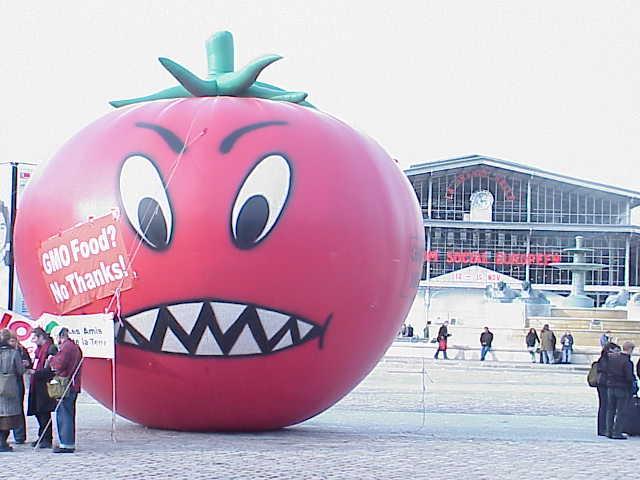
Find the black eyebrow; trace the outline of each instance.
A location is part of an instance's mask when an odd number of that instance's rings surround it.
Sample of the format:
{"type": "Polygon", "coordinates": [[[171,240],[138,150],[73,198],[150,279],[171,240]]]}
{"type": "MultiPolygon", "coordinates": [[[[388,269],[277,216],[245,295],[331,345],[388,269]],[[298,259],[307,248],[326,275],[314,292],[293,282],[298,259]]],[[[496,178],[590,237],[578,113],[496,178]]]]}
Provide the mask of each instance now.
{"type": "Polygon", "coordinates": [[[137,127],[149,129],[159,134],[162,138],[167,144],[171,150],[178,154],[181,153],[186,152],[187,149],[184,143],[176,134],[162,126],[150,123],[142,122],[138,122],[135,124],[137,127]]]}
{"type": "Polygon", "coordinates": [[[241,136],[254,130],[270,126],[288,125],[288,122],[284,121],[265,121],[263,122],[253,123],[237,129],[232,132],[224,138],[220,144],[219,151],[224,154],[229,153],[233,147],[235,143],[241,136]]]}

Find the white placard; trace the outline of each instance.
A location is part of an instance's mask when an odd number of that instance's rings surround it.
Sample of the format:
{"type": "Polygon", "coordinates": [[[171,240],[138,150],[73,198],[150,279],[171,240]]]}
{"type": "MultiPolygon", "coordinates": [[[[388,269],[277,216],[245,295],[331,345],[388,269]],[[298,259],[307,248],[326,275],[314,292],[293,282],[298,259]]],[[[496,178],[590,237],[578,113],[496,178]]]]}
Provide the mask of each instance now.
{"type": "Polygon", "coordinates": [[[38,319],[37,323],[43,328],[50,329],[51,322],[55,322],[58,326],[69,328],[69,337],[76,342],[82,350],[84,357],[114,359],[114,326],[112,313],[106,314],[79,315],[59,316],[45,313],[38,319]]]}

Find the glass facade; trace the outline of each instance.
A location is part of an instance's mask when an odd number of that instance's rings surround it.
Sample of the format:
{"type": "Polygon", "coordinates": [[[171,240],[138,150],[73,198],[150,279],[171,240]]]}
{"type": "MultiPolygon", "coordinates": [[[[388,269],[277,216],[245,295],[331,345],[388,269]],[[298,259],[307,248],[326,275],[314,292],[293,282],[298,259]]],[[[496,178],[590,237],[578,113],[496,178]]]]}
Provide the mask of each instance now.
{"type": "MultiPolygon", "coordinates": [[[[552,267],[551,263],[572,261],[570,256],[562,251],[575,245],[575,235],[581,232],[510,231],[505,230],[449,228],[434,227],[427,229],[427,236],[431,232],[425,259],[429,263],[430,279],[472,265],[479,265],[522,281],[527,280],[534,284],[545,285],[571,285],[570,272],[552,267]]],[[[585,246],[594,250],[587,257],[587,261],[607,265],[604,269],[588,273],[586,280],[588,285],[625,287],[625,263],[627,234],[583,234],[585,246]]],[[[635,270],[631,280],[638,282],[638,265],[633,263],[635,270]]],[[[427,262],[424,263],[422,279],[427,279],[427,262]]],[[[640,245],[636,245],[632,252],[637,256],[640,252],[640,245]]]]}
{"type": "Polygon", "coordinates": [[[493,210],[493,221],[500,222],[608,225],[629,224],[629,211],[627,207],[627,198],[593,189],[565,184],[506,170],[482,166],[470,167],[417,175],[409,177],[421,205],[424,217],[439,220],[464,221],[471,210],[471,193],[483,190],[491,192],[494,199],[493,210]],[[530,187],[530,214],[528,214],[528,193],[530,187]],[[431,196],[431,204],[429,212],[429,200],[431,196]]]}
{"type": "Polygon", "coordinates": [[[584,188],[568,188],[554,183],[537,180],[531,184],[531,221],[536,223],[589,224],[608,225],[629,224],[626,199],[610,195],[605,195],[593,190],[584,188]]]}
{"type": "Polygon", "coordinates": [[[635,235],[631,237],[629,253],[630,253],[629,258],[630,272],[629,270],[630,281],[630,285],[635,286],[640,285],[640,237],[635,235]]]}
{"type": "Polygon", "coordinates": [[[508,276],[547,287],[571,285],[570,272],[551,267],[551,263],[572,261],[563,249],[574,246],[576,234],[585,237],[585,246],[594,250],[587,257],[587,261],[605,265],[604,269],[588,273],[586,280],[587,286],[598,286],[602,292],[609,286],[614,291],[626,286],[640,286],[640,235],[628,231],[618,231],[620,226],[630,226],[630,208],[633,204],[630,197],[600,189],[553,180],[532,174],[484,165],[475,165],[411,175],[409,177],[423,211],[427,249],[422,279],[433,278],[473,265],[479,265],[508,276]],[[483,192],[488,217],[483,221],[474,216],[473,195],[483,192]],[[605,227],[598,231],[581,231],[583,225],[605,227]],[[560,232],[552,227],[564,225],[560,232]],[[492,227],[491,223],[500,224],[500,228],[492,227]]]}

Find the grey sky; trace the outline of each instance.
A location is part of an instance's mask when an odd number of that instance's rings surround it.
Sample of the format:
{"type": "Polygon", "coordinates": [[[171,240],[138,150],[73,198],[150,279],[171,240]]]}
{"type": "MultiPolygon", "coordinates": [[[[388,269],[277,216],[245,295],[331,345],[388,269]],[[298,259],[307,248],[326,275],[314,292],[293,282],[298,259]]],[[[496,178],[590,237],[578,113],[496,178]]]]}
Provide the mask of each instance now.
{"type": "Polygon", "coordinates": [[[144,94],[175,84],[155,59],[166,55],[203,74],[205,69],[203,42],[212,33],[226,28],[235,34],[237,64],[266,53],[281,53],[285,58],[267,69],[262,79],[289,89],[308,91],[312,103],[372,136],[404,165],[472,153],[485,154],[568,174],[640,190],[640,182],[635,172],[640,154],[640,4],[636,1],[344,1],[182,1],[27,2],[0,0],[0,33],[2,60],[0,131],[0,161],[44,162],[77,130],[110,110],[107,100],[144,94]]]}

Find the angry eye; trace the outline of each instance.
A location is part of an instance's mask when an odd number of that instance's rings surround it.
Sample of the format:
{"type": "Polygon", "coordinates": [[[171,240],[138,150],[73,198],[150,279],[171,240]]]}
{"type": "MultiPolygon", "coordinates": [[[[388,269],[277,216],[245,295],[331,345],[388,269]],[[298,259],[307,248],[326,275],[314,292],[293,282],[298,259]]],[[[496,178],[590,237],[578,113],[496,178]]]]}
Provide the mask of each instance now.
{"type": "Polygon", "coordinates": [[[149,159],[141,155],[132,155],[126,159],[122,167],[119,180],[121,201],[130,223],[143,240],[154,249],[160,250],[166,248],[170,242],[172,230],[172,213],[169,201],[160,173],[149,159]]]}
{"type": "Polygon", "coordinates": [[[277,154],[270,154],[259,161],[246,177],[234,201],[231,217],[231,228],[233,240],[237,247],[243,249],[252,248],[261,242],[270,232],[278,221],[287,202],[292,180],[292,172],[288,161],[284,156],[277,154]]]}

